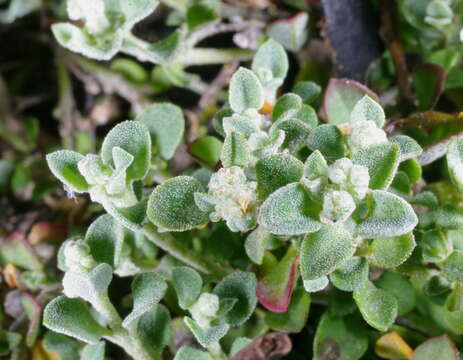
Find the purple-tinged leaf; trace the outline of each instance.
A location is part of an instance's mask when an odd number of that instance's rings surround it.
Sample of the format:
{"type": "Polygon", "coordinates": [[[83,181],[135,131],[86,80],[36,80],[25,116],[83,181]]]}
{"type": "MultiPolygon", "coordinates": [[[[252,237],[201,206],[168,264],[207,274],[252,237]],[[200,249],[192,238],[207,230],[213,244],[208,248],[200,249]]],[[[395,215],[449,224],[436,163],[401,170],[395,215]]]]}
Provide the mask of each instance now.
{"type": "Polygon", "coordinates": [[[351,113],[358,101],[362,99],[366,95],[370,96],[371,98],[379,103],[379,97],[371,90],[365,86],[353,80],[343,78],[339,79],[335,78],[331,78],[325,92],[323,107],[321,116],[324,117],[327,122],[336,125],[349,121],[351,113]]]}
{"type": "Polygon", "coordinates": [[[256,293],[259,301],[261,305],[270,311],[276,313],[283,313],[287,311],[290,302],[293,289],[297,279],[297,265],[298,259],[297,252],[292,246],[283,258],[274,269],[273,271],[268,274],[258,283],[256,293]]]}

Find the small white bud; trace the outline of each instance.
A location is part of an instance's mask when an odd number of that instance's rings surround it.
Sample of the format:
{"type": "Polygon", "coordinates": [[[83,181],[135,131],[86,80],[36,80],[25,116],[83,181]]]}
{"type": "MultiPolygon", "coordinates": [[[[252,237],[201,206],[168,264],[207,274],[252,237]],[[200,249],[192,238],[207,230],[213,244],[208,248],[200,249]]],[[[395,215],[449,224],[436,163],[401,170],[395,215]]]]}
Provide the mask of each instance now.
{"type": "Polygon", "coordinates": [[[89,271],[95,266],[95,262],[90,254],[90,250],[88,246],[85,242],[81,241],[71,241],[64,247],[64,254],[66,266],[72,270],[89,271]]]}
{"type": "Polygon", "coordinates": [[[230,229],[235,232],[249,230],[255,226],[257,213],[256,182],[248,182],[243,169],[237,166],[233,166],[228,168],[223,168],[211,176],[209,184],[209,194],[214,198],[215,204],[215,210],[211,215],[211,220],[216,221],[220,218],[224,219],[230,229]]]}
{"type": "Polygon", "coordinates": [[[189,310],[194,320],[202,327],[209,327],[210,322],[215,318],[220,306],[219,299],[217,295],[209,293],[202,293],[199,298],[196,302],[189,310]]]}
{"type": "Polygon", "coordinates": [[[352,152],[356,152],[360,150],[368,147],[372,145],[387,143],[387,136],[385,132],[377,127],[375,122],[373,120],[357,122],[352,125],[352,130],[348,138],[348,144],[352,152]]]}
{"type": "Polygon", "coordinates": [[[348,192],[344,191],[337,191],[336,190],[325,193],[323,200],[323,209],[321,215],[333,221],[344,221],[352,214],[356,207],[355,203],[352,197],[348,192]]]}

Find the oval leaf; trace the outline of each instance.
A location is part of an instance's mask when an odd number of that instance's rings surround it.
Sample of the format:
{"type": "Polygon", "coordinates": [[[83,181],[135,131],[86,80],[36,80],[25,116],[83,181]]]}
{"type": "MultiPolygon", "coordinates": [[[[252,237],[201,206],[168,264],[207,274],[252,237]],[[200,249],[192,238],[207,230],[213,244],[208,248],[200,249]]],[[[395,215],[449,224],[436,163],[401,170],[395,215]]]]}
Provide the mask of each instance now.
{"type": "Polygon", "coordinates": [[[182,140],[184,132],[185,124],[183,113],[179,107],[169,103],[155,103],[144,110],[136,119],[145,125],[150,134],[153,145],[157,147],[161,156],[167,160],[171,158],[182,140]]]}
{"type": "Polygon", "coordinates": [[[314,280],[329,274],[348,260],[355,253],[355,246],[351,234],[345,230],[341,226],[331,225],[322,225],[321,229],[314,233],[308,234],[301,245],[300,254],[301,259],[300,264],[301,275],[304,280],[314,280]]]}
{"type": "Polygon", "coordinates": [[[350,259],[344,264],[336,270],[330,275],[330,279],[334,286],[341,290],[346,291],[353,291],[363,286],[363,285],[368,279],[369,271],[369,267],[366,259],[355,256],[350,259]]]}
{"type": "Polygon", "coordinates": [[[52,172],[58,179],[75,192],[83,192],[89,190],[89,185],[85,179],[80,173],[77,166],[78,162],[84,158],[84,156],[76,152],[68,150],[61,150],[49,154],[46,156],[47,164],[52,172]]]}
{"type": "Polygon", "coordinates": [[[392,182],[397,171],[400,161],[400,150],[399,145],[388,143],[386,144],[382,144],[370,146],[355,153],[351,160],[355,164],[362,165],[368,168],[370,179],[369,187],[372,189],[387,189],[392,182]]]}
{"type": "Polygon", "coordinates": [[[213,293],[217,295],[221,299],[237,299],[238,301],[233,307],[225,316],[226,322],[231,325],[239,325],[245,322],[252,314],[257,304],[256,290],[257,282],[255,275],[252,273],[246,272],[235,272],[224,278],[214,289],[213,293]]]}
{"type": "Polygon", "coordinates": [[[260,199],[264,200],[273,192],[282,187],[291,183],[297,182],[301,179],[303,172],[303,163],[292,155],[286,154],[276,154],[267,156],[258,160],[256,165],[257,190],[260,199]]]}
{"type": "Polygon", "coordinates": [[[367,197],[367,202],[369,207],[369,211],[367,217],[358,223],[356,230],[358,235],[367,238],[388,237],[399,236],[410,232],[414,229],[418,222],[417,217],[412,207],[406,201],[399,197],[386,191],[374,190],[367,197]]]}
{"type": "Polygon", "coordinates": [[[387,331],[396,319],[398,307],[396,298],[389,293],[381,289],[376,288],[371,282],[367,281],[363,287],[354,291],[354,299],[363,317],[368,324],[380,331],[387,331]]]}
{"type": "Polygon", "coordinates": [[[109,331],[101,326],[94,318],[85,302],[80,299],[70,299],[63,296],[59,296],[51,301],[45,308],[43,318],[43,322],[46,327],[56,332],[70,336],[82,341],[92,344],[97,343],[102,336],[109,334],[109,331]]]}
{"type": "Polygon", "coordinates": [[[134,121],[125,121],[115,126],[106,136],[103,142],[101,150],[101,155],[104,163],[111,165],[114,169],[116,159],[113,158],[113,148],[117,147],[124,150],[135,158],[127,170],[127,179],[130,180],[143,178],[148,171],[151,159],[151,140],[149,132],[145,126],[142,123],[134,121]]]}
{"type": "Polygon", "coordinates": [[[187,309],[195,303],[201,292],[203,282],[201,277],[198,272],[191,268],[187,267],[178,267],[173,270],[172,277],[172,283],[175,290],[177,294],[179,305],[182,309],[187,309]]]}
{"type": "Polygon", "coordinates": [[[278,235],[301,235],[307,233],[316,231],[320,229],[321,224],[318,220],[319,205],[315,204],[310,198],[304,189],[303,186],[297,183],[292,183],[281,188],[271,194],[261,206],[258,218],[258,223],[271,233],[278,235]]]}
{"type": "Polygon", "coordinates": [[[242,113],[249,109],[259,110],[264,105],[264,94],[262,86],[256,75],[251,71],[241,67],[233,76],[230,82],[229,93],[229,100],[232,110],[238,113],[242,113]]]}
{"type": "Polygon", "coordinates": [[[172,231],[184,231],[192,229],[205,224],[208,222],[208,214],[200,210],[195,203],[194,196],[194,192],[204,192],[204,188],[199,181],[191,177],[185,176],[180,176],[168,180],[154,189],[148,201],[147,215],[151,222],[160,227],[172,231]]]}

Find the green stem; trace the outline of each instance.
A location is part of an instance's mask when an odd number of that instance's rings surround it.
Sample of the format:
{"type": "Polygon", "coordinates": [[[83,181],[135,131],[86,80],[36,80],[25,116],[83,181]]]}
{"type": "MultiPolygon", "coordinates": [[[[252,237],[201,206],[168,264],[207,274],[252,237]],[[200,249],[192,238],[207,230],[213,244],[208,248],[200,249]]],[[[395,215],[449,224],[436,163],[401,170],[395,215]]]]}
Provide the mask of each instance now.
{"type": "Polygon", "coordinates": [[[105,336],[106,339],[112,342],[120,347],[130,356],[135,360],[153,360],[153,358],[143,346],[140,341],[138,337],[130,336],[127,330],[121,327],[114,330],[112,335],[105,336]]]}
{"type": "Polygon", "coordinates": [[[120,328],[122,320],[119,314],[111,302],[106,291],[98,297],[97,301],[92,304],[97,311],[103,315],[108,322],[109,326],[113,329],[120,328]]]}
{"type": "Polygon", "coordinates": [[[216,342],[207,347],[208,352],[209,352],[214,360],[227,360],[227,357],[223,351],[219,342],[216,342]]]}
{"type": "MultiPolygon", "coordinates": [[[[252,59],[255,52],[251,50],[231,48],[232,49],[204,48],[188,48],[175,58],[181,58],[184,66],[200,65],[221,64],[233,61],[247,61],[252,59]]],[[[123,46],[121,51],[129,55],[136,57],[139,61],[146,62],[150,62],[156,64],[162,63],[163,59],[160,58],[154,53],[150,49],[151,44],[131,34],[127,34],[124,40],[123,46]]]]}
{"type": "Polygon", "coordinates": [[[185,52],[182,56],[182,64],[186,66],[201,65],[220,64],[227,63],[233,61],[247,61],[252,59],[255,53],[253,50],[237,49],[234,48],[230,49],[202,48],[191,48],[185,52]]]}
{"type": "Polygon", "coordinates": [[[205,259],[191,250],[184,246],[169,233],[161,233],[151,224],[149,223],[144,225],[142,229],[143,234],[152,242],[157,246],[174,257],[201,272],[211,275],[217,279],[219,279],[231,272],[230,269],[221,266],[211,261],[205,259]]]}

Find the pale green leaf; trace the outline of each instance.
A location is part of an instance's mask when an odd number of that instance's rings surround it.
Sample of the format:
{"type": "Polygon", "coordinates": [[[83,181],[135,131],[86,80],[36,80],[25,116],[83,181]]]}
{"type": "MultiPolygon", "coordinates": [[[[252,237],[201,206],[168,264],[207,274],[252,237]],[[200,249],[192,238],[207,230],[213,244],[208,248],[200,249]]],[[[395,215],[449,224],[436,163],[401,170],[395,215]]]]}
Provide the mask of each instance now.
{"type": "Polygon", "coordinates": [[[316,232],[308,234],[301,245],[300,254],[300,269],[303,280],[314,280],[329,274],[339,267],[351,258],[355,250],[353,239],[350,233],[344,230],[342,226],[330,225],[322,225],[320,229],[316,232]]]}
{"type": "Polygon", "coordinates": [[[320,209],[318,205],[312,201],[301,184],[293,183],[285,186],[272,193],[261,206],[258,219],[258,223],[271,233],[278,235],[300,235],[319,230],[321,226],[318,215],[320,209]]]}
{"type": "Polygon", "coordinates": [[[194,192],[204,192],[204,188],[196,179],[186,176],[179,176],[168,180],[154,189],[149,199],[147,213],[149,219],[156,225],[162,228],[172,231],[184,231],[192,229],[207,223],[209,219],[207,213],[200,210],[195,203],[194,196],[194,192]]]}

